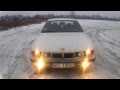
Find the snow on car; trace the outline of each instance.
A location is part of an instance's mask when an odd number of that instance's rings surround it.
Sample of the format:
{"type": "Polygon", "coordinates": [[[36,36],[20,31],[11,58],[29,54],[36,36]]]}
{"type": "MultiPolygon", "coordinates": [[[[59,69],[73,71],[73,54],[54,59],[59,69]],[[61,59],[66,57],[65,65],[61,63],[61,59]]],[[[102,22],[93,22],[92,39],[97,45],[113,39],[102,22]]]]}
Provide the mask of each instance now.
{"type": "Polygon", "coordinates": [[[34,65],[37,70],[34,72],[39,72],[44,68],[72,68],[81,67],[84,69],[86,69],[88,66],[89,68],[90,62],[96,61],[95,60],[94,48],[91,41],[87,35],[85,35],[78,21],[74,19],[51,19],[49,20],[48,20],[43,28],[43,29],[40,36],[38,38],[33,44],[31,52],[31,61],[32,61],[34,65]]]}

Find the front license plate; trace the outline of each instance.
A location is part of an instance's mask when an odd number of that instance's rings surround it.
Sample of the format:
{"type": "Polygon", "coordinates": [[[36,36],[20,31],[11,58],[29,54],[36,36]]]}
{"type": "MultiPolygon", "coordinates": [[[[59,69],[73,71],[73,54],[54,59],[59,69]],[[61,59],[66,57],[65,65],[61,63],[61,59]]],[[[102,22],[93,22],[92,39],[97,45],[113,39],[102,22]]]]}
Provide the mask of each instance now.
{"type": "Polygon", "coordinates": [[[75,68],[75,63],[53,63],[52,67],[55,68],[75,68]]]}

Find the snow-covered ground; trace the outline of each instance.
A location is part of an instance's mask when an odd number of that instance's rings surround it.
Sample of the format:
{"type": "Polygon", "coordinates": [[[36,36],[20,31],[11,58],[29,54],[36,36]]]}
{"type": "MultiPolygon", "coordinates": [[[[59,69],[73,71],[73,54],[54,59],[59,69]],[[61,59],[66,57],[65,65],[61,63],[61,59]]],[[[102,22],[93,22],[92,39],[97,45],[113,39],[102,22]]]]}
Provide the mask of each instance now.
{"type": "Polygon", "coordinates": [[[6,31],[0,32],[0,80],[1,78],[6,79],[20,79],[24,78],[27,79],[32,78],[36,78],[45,79],[43,78],[52,79],[50,78],[54,79],[58,78],[59,79],[70,79],[68,78],[75,79],[82,79],[80,78],[87,79],[113,79],[115,78],[120,79],[120,22],[114,21],[94,20],[79,20],[79,21],[85,32],[91,39],[95,47],[96,61],[93,65],[92,69],[88,72],[84,74],[82,74],[79,70],[75,71],[71,70],[66,70],[62,71],[52,70],[48,72],[46,72],[42,75],[36,75],[38,76],[33,75],[31,68],[31,64],[29,60],[31,46],[33,42],[40,34],[42,28],[44,24],[38,24],[21,27],[15,28],[8,31],[6,31]]]}

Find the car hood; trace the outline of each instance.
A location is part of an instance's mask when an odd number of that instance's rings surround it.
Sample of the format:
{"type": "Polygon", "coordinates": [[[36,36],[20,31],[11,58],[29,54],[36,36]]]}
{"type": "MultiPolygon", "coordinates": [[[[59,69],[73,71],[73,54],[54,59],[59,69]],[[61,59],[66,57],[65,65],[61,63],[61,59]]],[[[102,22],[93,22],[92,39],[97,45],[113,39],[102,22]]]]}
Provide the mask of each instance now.
{"type": "Polygon", "coordinates": [[[64,52],[74,52],[84,51],[88,49],[89,47],[89,49],[93,49],[93,47],[91,41],[88,36],[83,33],[41,33],[41,34],[38,38],[34,43],[32,49],[33,50],[38,49],[42,52],[63,52],[61,49],[64,49],[64,52]]]}

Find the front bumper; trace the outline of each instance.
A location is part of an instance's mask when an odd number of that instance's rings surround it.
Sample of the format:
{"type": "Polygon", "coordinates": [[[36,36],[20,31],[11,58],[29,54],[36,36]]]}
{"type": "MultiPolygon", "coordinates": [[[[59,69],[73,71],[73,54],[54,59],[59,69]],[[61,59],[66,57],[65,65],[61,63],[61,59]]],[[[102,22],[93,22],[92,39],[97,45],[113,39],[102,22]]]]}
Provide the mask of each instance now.
{"type": "MultiPolygon", "coordinates": [[[[91,62],[95,61],[95,55],[93,55],[89,57],[85,57],[84,55],[84,57],[70,58],[63,58],[65,59],[59,58],[43,58],[43,60],[45,64],[45,68],[54,68],[51,66],[55,63],[75,63],[75,68],[80,67],[82,62],[87,58],[88,58],[89,62],[91,62]]],[[[31,57],[31,59],[30,59],[32,63],[35,63],[37,61],[38,57],[31,57]]]]}

